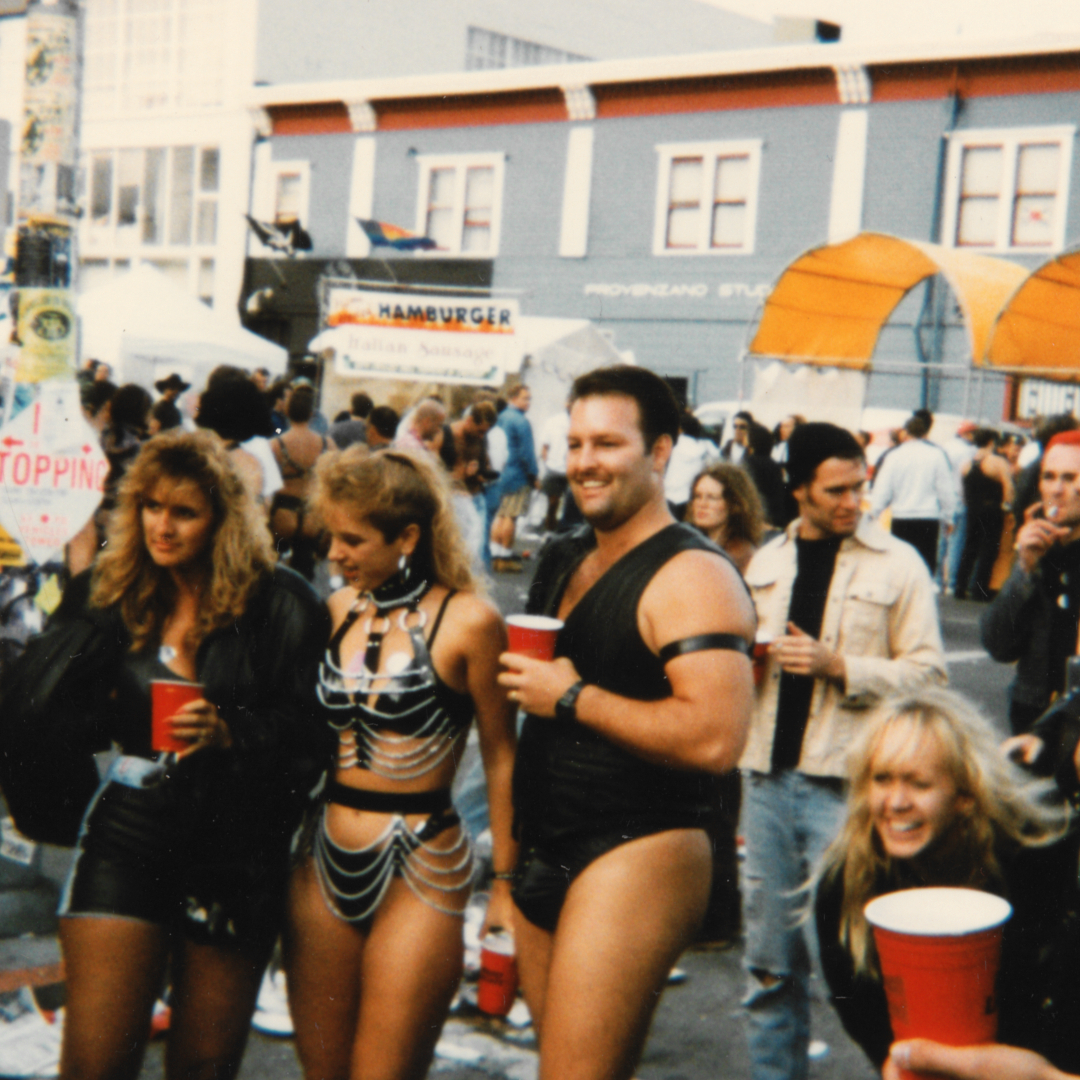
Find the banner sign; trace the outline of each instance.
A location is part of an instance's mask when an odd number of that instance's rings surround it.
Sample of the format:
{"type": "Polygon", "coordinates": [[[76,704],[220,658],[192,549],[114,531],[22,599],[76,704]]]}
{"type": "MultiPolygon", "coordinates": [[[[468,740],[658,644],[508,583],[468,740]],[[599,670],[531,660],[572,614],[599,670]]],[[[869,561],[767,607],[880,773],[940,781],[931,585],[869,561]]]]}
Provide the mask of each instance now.
{"type": "Polygon", "coordinates": [[[401,380],[486,385],[501,385],[508,370],[519,369],[521,342],[516,333],[519,317],[518,301],[424,293],[389,293],[341,287],[328,289],[324,321],[327,328],[309,344],[312,351],[334,350],[337,372],[344,376],[378,377],[401,380]]]}
{"type": "Polygon", "coordinates": [[[1080,385],[1033,379],[1025,379],[1021,382],[1017,400],[1017,419],[1032,419],[1036,417],[1063,414],[1071,414],[1080,418],[1080,385]]]}
{"type": "Polygon", "coordinates": [[[39,399],[22,410],[12,421],[0,428],[0,526],[36,564],[46,562],[80,531],[100,502],[108,463],[96,436],[81,414],[76,383],[44,384],[39,399]]]}

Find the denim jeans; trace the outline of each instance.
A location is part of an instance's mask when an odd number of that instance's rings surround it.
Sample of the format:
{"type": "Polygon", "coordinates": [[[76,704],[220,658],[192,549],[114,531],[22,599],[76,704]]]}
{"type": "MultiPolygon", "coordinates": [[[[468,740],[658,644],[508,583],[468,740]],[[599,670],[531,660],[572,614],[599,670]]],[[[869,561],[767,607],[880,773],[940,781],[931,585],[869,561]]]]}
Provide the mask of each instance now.
{"type": "MultiPolygon", "coordinates": [[[[942,578],[941,585],[955,593],[958,585],[958,572],[966,540],[968,519],[966,507],[961,507],[954,517],[952,534],[943,539],[946,549],[939,561],[939,574],[942,578]]],[[[966,581],[961,591],[967,588],[966,581]]]]}
{"type": "Polygon", "coordinates": [[[744,925],[746,934],[745,965],[748,971],[748,991],[745,999],[752,1080],[805,1080],[808,1073],[811,963],[817,968],[817,944],[810,910],[812,897],[806,888],[824,851],[840,831],[846,803],[836,781],[818,779],[792,770],[770,775],[747,771],[743,777],[743,800],[740,826],[747,846],[743,880],[744,925]],[[776,981],[766,988],[758,974],[772,976],[776,981]]]}

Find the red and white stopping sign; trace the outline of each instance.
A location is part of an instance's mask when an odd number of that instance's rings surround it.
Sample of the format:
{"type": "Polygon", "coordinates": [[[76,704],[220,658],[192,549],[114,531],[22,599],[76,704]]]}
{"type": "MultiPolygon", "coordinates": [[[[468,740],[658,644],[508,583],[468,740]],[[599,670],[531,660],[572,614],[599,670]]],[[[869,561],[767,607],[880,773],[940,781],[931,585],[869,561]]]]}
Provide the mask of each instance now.
{"type": "Polygon", "coordinates": [[[18,542],[27,556],[36,563],[45,562],[79,532],[99,504],[109,466],[95,433],[86,422],[79,407],[78,388],[74,383],[47,383],[42,385],[37,400],[22,410],[10,423],[0,427],[0,525],[18,542]]]}

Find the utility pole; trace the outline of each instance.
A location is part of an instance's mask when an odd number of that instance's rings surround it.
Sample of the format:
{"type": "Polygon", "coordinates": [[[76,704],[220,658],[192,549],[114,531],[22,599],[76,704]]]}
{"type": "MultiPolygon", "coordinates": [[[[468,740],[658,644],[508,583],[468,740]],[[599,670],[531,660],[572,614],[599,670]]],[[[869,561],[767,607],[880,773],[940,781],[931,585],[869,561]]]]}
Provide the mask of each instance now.
{"type": "Polygon", "coordinates": [[[76,180],[79,161],[79,121],[81,89],[81,34],[79,0],[29,0],[25,7],[26,44],[17,181],[14,285],[11,302],[15,331],[3,357],[3,410],[0,428],[0,526],[20,548],[17,557],[6,544],[0,565],[55,562],[68,542],[82,529],[97,503],[104,459],[97,441],[82,414],[76,373],[78,333],[75,298],[77,221],[76,180]]]}
{"type": "Polygon", "coordinates": [[[20,350],[15,376],[24,400],[32,396],[25,389],[52,380],[75,380],[78,336],[74,297],[76,270],[76,178],[78,166],[81,61],[79,11],[76,0],[31,0],[26,9],[27,33],[23,112],[18,178],[15,278],[17,311],[16,322],[20,350]]]}
{"type": "MultiPolygon", "coordinates": [[[[79,0],[30,0],[25,6],[26,43],[16,196],[14,288],[11,303],[15,331],[3,357],[3,412],[0,418],[0,526],[19,549],[13,557],[8,544],[0,563],[0,573],[25,575],[30,593],[37,596],[44,581],[51,580],[54,594],[64,546],[82,529],[98,503],[105,462],[99,444],[82,415],[76,373],[78,333],[75,298],[77,262],[76,238],[82,43],[79,0]]],[[[40,609],[48,614],[52,607],[42,599],[40,609]]]]}

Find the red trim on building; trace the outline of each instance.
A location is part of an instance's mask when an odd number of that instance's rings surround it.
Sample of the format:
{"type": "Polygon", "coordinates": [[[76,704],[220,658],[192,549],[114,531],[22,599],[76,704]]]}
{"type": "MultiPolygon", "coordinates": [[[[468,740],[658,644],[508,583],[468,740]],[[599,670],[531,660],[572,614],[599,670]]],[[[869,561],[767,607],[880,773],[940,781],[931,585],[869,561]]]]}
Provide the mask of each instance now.
{"type": "Polygon", "coordinates": [[[566,121],[568,117],[562,92],[555,88],[549,88],[508,93],[465,95],[437,98],[387,100],[375,102],[379,130],[449,128],[566,121]]]}
{"type": "Polygon", "coordinates": [[[274,136],[289,135],[327,134],[353,131],[346,106],[340,102],[323,102],[323,103],[271,106],[269,110],[273,125],[274,136]]]}
{"type": "MultiPolygon", "coordinates": [[[[799,70],[592,85],[599,118],[838,104],[836,81],[832,68],[799,70]]],[[[943,99],[956,90],[963,98],[1080,91],[1080,66],[1074,53],[1042,56],[883,64],[870,67],[873,102],[943,99]]],[[[374,101],[379,130],[451,128],[564,121],[568,119],[562,91],[556,87],[515,91],[374,101]]],[[[352,131],[347,107],[341,101],[270,106],[274,135],[321,134],[352,131]]]]}
{"type": "Polygon", "coordinates": [[[597,118],[604,118],[808,105],[836,105],[838,101],[835,75],[831,69],[803,71],[598,85],[592,87],[597,105],[597,118]]]}
{"type": "Polygon", "coordinates": [[[1035,57],[1008,57],[950,63],[904,64],[874,66],[870,69],[873,102],[944,98],[955,89],[966,98],[1080,91],[1080,67],[1074,54],[1035,57]]]}

